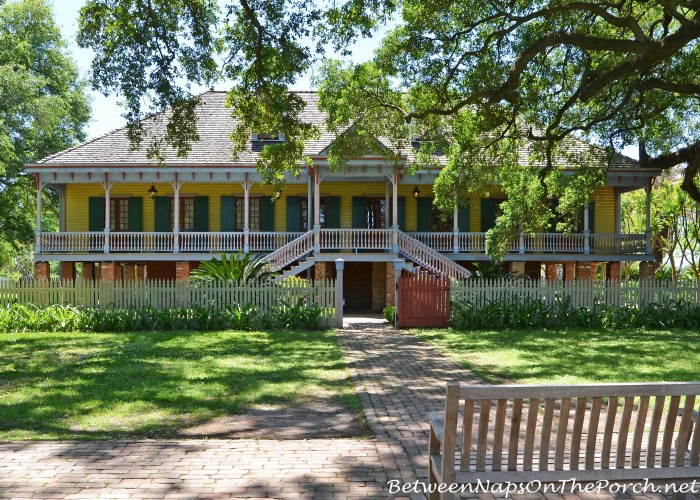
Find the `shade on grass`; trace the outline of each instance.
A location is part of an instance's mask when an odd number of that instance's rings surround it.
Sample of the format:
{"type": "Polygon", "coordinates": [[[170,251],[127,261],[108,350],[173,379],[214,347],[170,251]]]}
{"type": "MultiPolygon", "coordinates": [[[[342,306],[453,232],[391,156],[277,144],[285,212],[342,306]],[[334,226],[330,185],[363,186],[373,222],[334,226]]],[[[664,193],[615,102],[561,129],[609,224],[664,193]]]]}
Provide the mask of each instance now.
{"type": "Polygon", "coordinates": [[[575,383],[689,381],[700,381],[700,332],[688,330],[650,331],[631,329],[612,332],[592,330],[511,331],[481,331],[469,332],[449,330],[424,330],[414,332],[458,360],[487,382],[544,384],[549,383],[575,383]]]}
{"type": "Polygon", "coordinates": [[[0,335],[0,440],[35,439],[167,438],[176,436],[181,429],[228,414],[239,413],[257,403],[292,405],[322,401],[345,402],[355,409],[361,408],[349,379],[342,355],[333,332],[175,332],[169,333],[98,334],[94,333],[53,333],[0,335]]]}

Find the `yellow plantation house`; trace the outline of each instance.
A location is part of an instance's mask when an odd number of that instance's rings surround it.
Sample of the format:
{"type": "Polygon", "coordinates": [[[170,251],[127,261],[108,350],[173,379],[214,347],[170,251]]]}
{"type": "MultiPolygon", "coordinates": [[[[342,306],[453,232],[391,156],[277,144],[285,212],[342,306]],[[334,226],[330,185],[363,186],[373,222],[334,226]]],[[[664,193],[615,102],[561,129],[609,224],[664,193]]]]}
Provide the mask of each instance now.
{"type": "MultiPolygon", "coordinates": [[[[316,279],[334,276],[336,258],[345,260],[344,294],[347,308],[379,309],[394,302],[395,266],[410,270],[416,266],[438,275],[456,278],[468,276],[476,263],[490,259],[485,253],[485,232],[495,224],[500,200],[497,196],[483,199],[473,196],[446,221],[432,204],[435,170],[418,171],[408,176],[378,153],[350,161],[347,170],[333,172],[328,166],[327,151],[336,136],[327,132],[305,146],[313,165],[302,169],[298,176],[288,176],[286,188],[278,194],[263,186],[255,165],[259,151],[270,141],[284,140],[283,135],[251,135],[248,149],[233,159],[228,136],[236,123],[226,107],[224,92],[203,93],[197,112],[199,137],[187,158],[178,158],[173,151],[166,151],[164,166],[148,159],[144,149],[132,150],[123,128],[26,166],[38,185],[35,278],[48,279],[50,261],[59,261],[62,278],[75,279],[77,264],[84,280],[185,279],[199,262],[239,250],[264,254],[269,263],[287,275],[311,273],[316,279]],[[41,190],[48,186],[60,192],[60,232],[41,232],[41,190]]],[[[646,189],[649,196],[650,184],[659,171],[641,169],[635,161],[619,155],[606,167],[607,183],[594,193],[594,203],[584,211],[579,231],[572,234],[545,233],[520,235],[504,261],[511,271],[537,278],[592,279],[597,265],[604,265],[608,279],[619,279],[621,261],[653,262],[649,234],[620,234],[620,194],[629,190],[646,189]]],[[[307,103],[303,118],[324,128],[315,92],[300,92],[307,103]]],[[[650,273],[651,265],[642,265],[642,273],[650,273]]],[[[144,124],[158,128],[151,118],[144,124]]]]}

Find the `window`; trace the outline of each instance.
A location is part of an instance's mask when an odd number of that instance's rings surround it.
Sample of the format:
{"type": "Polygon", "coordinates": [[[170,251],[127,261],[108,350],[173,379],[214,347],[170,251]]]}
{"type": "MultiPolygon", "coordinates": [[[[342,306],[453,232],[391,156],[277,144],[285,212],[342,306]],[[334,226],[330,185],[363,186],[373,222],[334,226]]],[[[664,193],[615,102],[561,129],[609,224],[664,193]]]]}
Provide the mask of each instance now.
{"type": "Polygon", "coordinates": [[[110,229],[113,231],[129,231],[129,198],[110,198],[110,229]]]}
{"type": "Polygon", "coordinates": [[[275,131],[265,133],[261,133],[253,134],[253,142],[284,142],[284,135],[281,131],[273,130],[275,131]]]}
{"type": "MultiPolygon", "coordinates": [[[[179,215],[179,227],[181,231],[194,231],[194,197],[180,197],[179,202],[180,202],[179,215]]],[[[174,227],[174,217],[175,213],[174,208],[174,198],[170,198],[170,225],[171,231],[174,227]]]]}
{"type": "MultiPolygon", "coordinates": [[[[252,231],[260,231],[260,198],[249,198],[249,229],[252,231]]],[[[245,199],[237,197],[235,203],[235,231],[243,231],[245,226],[245,199]]]]}
{"type": "MultiPolygon", "coordinates": [[[[311,224],[309,224],[308,217],[308,198],[302,198],[300,206],[300,226],[302,231],[308,231],[312,229],[313,225],[313,212],[312,217],[311,224]]],[[[320,198],[320,224],[322,228],[326,226],[326,198],[320,198]]]]}
{"type": "Polygon", "coordinates": [[[367,228],[372,229],[381,229],[386,227],[386,198],[366,198],[367,222],[367,228]]]}

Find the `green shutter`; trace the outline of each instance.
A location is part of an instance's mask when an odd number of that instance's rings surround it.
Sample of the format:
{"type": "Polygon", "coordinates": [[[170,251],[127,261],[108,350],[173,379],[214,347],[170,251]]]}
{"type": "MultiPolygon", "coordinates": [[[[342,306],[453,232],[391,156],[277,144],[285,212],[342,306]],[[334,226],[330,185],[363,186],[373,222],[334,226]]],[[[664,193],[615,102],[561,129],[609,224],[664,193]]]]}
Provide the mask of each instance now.
{"type": "Polygon", "coordinates": [[[143,232],[143,197],[133,197],[129,199],[128,206],[128,230],[134,232],[143,232]]]}
{"type": "Polygon", "coordinates": [[[155,208],[154,206],[155,214],[154,227],[156,232],[170,232],[171,229],[170,224],[170,197],[156,197],[154,200],[155,208]]]}
{"type": "Polygon", "coordinates": [[[594,202],[593,202],[589,204],[589,229],[590,233],[594,233],[595,231],[595,206],[594,202]]]}
{"type": "Polygon", "coordinates": [[[194,198],[194,231],[199,232],[209,232],[209,201],[208,196],[198,196],[194,198]]]}
{"type": "Polygon", "coordinates": [[[458,205],[458,228],[460,232],[470,232],[470,205],[458,205]]]}
{"type": "Polygon", "coordinates": [[[431,229],[431,224],[433,204],[433,198],[417,198],[417,232],[430,232],[432,228],[431,229]]]}
{"type": "Polygon", "coordinates": [[[405,215],[406,197],[398,197],[398,223],[400,231],[405,231],[405,215]]]}
{"type": "Polygon", "coordinates": [[[231,196],[222,196],[221,199],[220,226],[220,231],[225,232],[230,232],[235,231],[235,197],[231,196]]]}
{"type": "Polygon", "coordinates": [[[325,198],[325,228],[340,228],[340,196],[329,196],[325,198]]]}
{"type": "Polygon", "coordinates": [[[263,231],[270,231],[270,232],[275,230],[274,212],[274,204],[272,200],[269,196],[263,196],[260,200],[260,230],[263,231]]]}
{"type": "Polygon", "coordinates": [[[365,197],[352,197],[352,228],[367,228],[367,203],[365,197]]]}
{"type": "Polygon", "coordinates": [[[286,208],[287,212],[286,217],[286,230],[289,232],[297,232],[301,231],[301,204],[302,198],[297,196],[287,196],[286,201],[286,208]]]}
{"type": "Polygon", "coordinates": [[[481,216],[481,232],[485,232],[492,228],[496,226],[496,200],[489,198],[485,198],[481,200],[481,207],[482,211],[481,216]]]}
{"type": "Polygon", "coordinates": [[[101,197],[89,197],[89,222],[88,231],[103,231],[105,228],[105,199],[101,197]]]}

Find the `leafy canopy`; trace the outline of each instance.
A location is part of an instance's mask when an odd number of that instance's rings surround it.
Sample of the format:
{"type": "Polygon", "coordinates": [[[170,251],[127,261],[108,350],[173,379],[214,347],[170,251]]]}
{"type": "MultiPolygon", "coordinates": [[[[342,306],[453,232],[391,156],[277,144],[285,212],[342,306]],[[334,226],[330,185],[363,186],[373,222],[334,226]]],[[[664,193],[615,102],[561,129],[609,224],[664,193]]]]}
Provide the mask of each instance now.
{"type": "MultiPolygon", "coordinates": [[[[24,170],[24,164],[34,162],[44,157],[67,148],[84,139],[83,128],[90,118],[89,100],[85,92],[85,83],[80,79],[78,70],[66,49],[66,44],[53,18],[50,4],[43,0],[17,0],[6,2],[0,1],[0,215],[0,265],[4,265],[22,245],[33,240],[35,220],[35,186],[24,170]]],[[[56,194],[48,191],[44,199],[47,226],[55,220],[56,194]]]]}
{"type": "MultiPolygon", "coordinates": [[[[82,12],[81,43],[98,51],[93,70],[96,85],[105,92],[116,91],[125,96],[132,124],[149,111],[188,102],[187,81],[208,84],[223,76],[233,82],[227,103],[242,122],[232,135],[234,151],[243,149],[251,130],[284,130],[287,142],[266,147],[258,166],[269,184],[281,184],[283,171],[297,171],[304,163],[303,144],[317,132],[300,118],[303,103],[287,89],[310,68],[321,66],[316,80],[330,128],[339,132],[352,123],[353,137],[339,141],[331,152],[332,165],[340,165],[359,150],[356,140],[382,136],[398,161],[412,136],[427,138],[417,161],[422,166],[435,165],[434,149],[440,146],[448,161],[436,184],[437,204],[446,209],[468,191],[489,195],[500,182],[510,198],[489,239],[489,253],[499,255],[514,232],[542,230],[551,220],[550,200],[559,199],[558,217],[565,229],[603,179],[601,170],[611,158],[602,150],[571,147],[579,138],[614,150],[638,143],[641,167],[667,169],[681,164],[686,171],[682,187],[695,201],[700,201],[697,179],[700,166],[700,124],[698,114],[700,59],[700,2],[653,0],[590,1],[562,0],[467,0],[460,2],[437,0],[350,0],[329,6],[325,2],[240,0],[219,9],[215,0],[89,0],[82,12]],[[323,59],[327,45],[341,50],[360,35],[368,35],[393,16],[396,22],[369,63],[357,64],[323,59]],[[562,175],[563,165],[576,166],[578,175],[562,175]]],[[[197,136],[175,133],[185,125],[171,121],[172,135],[165,138],[186,154],[186,142],[197,136]]]]}

